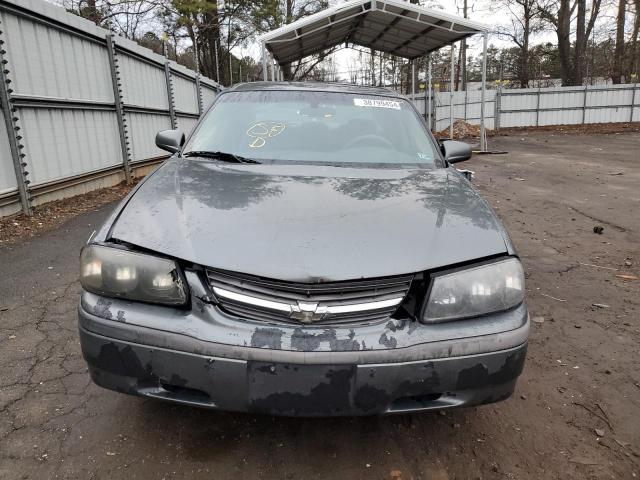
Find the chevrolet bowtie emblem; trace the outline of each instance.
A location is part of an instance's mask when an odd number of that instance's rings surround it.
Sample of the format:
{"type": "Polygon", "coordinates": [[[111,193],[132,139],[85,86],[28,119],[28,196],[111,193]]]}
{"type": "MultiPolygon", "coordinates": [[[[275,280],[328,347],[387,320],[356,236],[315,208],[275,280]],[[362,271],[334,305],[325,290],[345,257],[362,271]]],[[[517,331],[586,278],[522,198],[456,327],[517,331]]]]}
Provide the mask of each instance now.
{"type": "Polygon", "coordinates": [[[291,305],[291,311],[290,318],[300,321],[302,323],[311,323],[322,319],[327,312],[327,308],[320,306],[316,303],[298,301],[296,305],[291,305]]]}

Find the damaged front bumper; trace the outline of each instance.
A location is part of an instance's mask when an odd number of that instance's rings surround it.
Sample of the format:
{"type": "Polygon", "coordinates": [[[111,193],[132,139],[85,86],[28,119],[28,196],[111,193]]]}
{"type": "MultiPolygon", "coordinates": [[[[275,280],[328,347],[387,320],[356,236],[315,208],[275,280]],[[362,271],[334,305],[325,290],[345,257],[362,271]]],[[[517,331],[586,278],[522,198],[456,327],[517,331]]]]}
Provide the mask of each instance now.
{"type": "Polygon", "coordinates": [[[529,327],[528,314],[524,305],[510,311],[481,318],[426,326],[409,320],[390,319],[386,324],[329,328],[281,325],[277,327],[234,319],[211,304],[199,302],[187,311],[104,298],[85,292],[78,310],[81,346],[93,381],[100,386],[116,391],[216,409],[286,415],[319,416],[365,415],[440,409],[482,404],[502,400],[510,396],[524,365],[529,327]]]}

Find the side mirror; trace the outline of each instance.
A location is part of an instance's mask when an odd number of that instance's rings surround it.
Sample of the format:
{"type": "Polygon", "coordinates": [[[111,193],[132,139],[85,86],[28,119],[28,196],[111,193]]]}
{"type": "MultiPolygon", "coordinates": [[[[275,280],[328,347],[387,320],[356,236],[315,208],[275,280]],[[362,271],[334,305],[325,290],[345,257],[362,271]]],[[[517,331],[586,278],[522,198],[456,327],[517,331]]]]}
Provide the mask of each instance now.
{"type": "Polygon", "coordinates": [[[454,163],[461,162],[467,160],[471,157],[472,153],[471,146],[464,142],[450,140],[446,140],[441,142],[441,149],[446,160],[450,163],[454,163]]]}
{"type": "Polygon", "coordinates": [[[181,130],[177,129],[172,129],[168,130],[164,130],[160,131],[156,134],[155,144],[161,149],[167,151],[171,153],[175,153],[179,151],[185,141],[185,135],[181,130]]]}

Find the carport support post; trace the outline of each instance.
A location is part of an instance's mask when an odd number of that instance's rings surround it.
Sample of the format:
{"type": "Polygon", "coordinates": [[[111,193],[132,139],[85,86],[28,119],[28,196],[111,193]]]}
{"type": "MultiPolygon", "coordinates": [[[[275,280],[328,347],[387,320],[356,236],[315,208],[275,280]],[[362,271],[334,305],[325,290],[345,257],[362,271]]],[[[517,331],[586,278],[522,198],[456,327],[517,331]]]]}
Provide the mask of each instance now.
{"type": "Polygon", "coordinates": [[[412,78],[412,99],[415,105],[416,101],[416,74],[415,63],[415,59],[411,61],[411,66],[412,66],[411,70],[412,78]]]}
{"type": "Polygon", "coordinates": [[[218,41],[215,41],[215,56],[216,76],[216,80],[219,85],[221,84],[220,81],[219,63],[218,50],[218,41]]]}
{"type": "Polygon", "coordinates": [[[634,116],[634,109],[636,97],[636,90],[638,85],[637,83],[632,85],[632,95],[630,113],[630,117],[629,122],[633,122],[634,116]]]}
{"type": "Polygon", "coordinates": [[[453,139],[454,137],[454,128],[453,105],[453,92],[454,80],[455,58],[455,48],[453,43],[451,44],[450,61],[450,86],[449,90],[450,94],[449,97],[450,129],[450,138],[453,139]]]}
{"type": "Polygon", "coordinates": [[[502,90],[502,86],[500,82],[497,87],[494,99],[494,129],[497,133],[500,128],[500,118],[501,106],[502,90]]]}
{"type": "Polygon", "coordinates": [[[487,54],[488,32],[485,31],[483,34],[483,52],[482,75],[481,98],[481,112],[480,135],[480,151],[486,151],[487,147],[485,125],[485,107],[486,87],[487,65],[487,54]]]}
{"type": "Polygon", "coordinates": [[[539,126],[539,122],[540,104],[541,88],[539,82],[536,100],[536,116],[535,127],[539,126]]]}
{"type": "Polygon", "coordinates": [[[582,111],[582,124],[584,124],[586,119],[587,102],[588,96],[588,85],[585,85],[584,90],[583,102],[582,111]]]}
{"type": "Polygon", "coordinates": [[[431,53],[427,57],[427,63],[428,67],[427,74],[427,85],[425,91],[425,114],[428,126],[431,131],[431,118],[432,114],[431,105],[431,99],[432,77],[432,70],[431,53]]]}
{"type": "Polygon", "coordinates": [[[267,55],[266,46],[264,42],[262,42],[262,72],[263,80],[267,82],[267,55]]]}

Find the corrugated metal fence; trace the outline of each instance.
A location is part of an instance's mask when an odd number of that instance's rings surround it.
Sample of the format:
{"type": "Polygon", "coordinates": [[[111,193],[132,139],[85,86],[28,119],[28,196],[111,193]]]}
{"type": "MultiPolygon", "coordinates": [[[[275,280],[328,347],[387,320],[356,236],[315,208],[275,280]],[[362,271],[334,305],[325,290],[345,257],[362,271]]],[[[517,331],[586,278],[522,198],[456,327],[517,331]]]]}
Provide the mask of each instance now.
{"type": "MultiPolygon", "coordinates": [[[[531,89],[487,90],[485,100],[486,128],[516,127],[640,121],[640,84],[595,86],[537,88],[531,89]]],[[[451,124],[451,103],[454,121],[463,120],[470,124],[480,124],[480,91],[456,91],[452,95],[448,92],[435,92],[432,99],[432,128],[438,131],[446,130],[451,124]]],[[[414,103],[423,115],[428,109],[428,95],[423,93],[415,96],[414,103]]]]}
{"type": "Polygon", "coordinates": [[[187,132],[193,127],[203,109],[211,103],[220,89],[218,84],[151,51],[41,0],[0,0],[0,102],[4,121],[0,123],[0,216],[17,212],[48,201],[115,184],[125,178],[146,173],[152,164],[164,158],[164,153],[155,146],[154,139],[156,131],[176,126],[187,132]]]}

